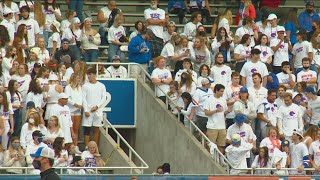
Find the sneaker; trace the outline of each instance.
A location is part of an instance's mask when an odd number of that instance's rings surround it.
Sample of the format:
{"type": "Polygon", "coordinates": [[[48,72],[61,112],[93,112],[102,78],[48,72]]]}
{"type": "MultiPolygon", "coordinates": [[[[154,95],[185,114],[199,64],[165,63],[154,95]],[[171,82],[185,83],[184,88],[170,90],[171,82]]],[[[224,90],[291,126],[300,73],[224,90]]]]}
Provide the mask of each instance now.
{"type": "Polygon", "coordinates": [[[78,146],[74,146],[76,147],[74,148],[75,150],[76,155],[77,154],[81,154],[83,152],[80,151],[78,146]]]}

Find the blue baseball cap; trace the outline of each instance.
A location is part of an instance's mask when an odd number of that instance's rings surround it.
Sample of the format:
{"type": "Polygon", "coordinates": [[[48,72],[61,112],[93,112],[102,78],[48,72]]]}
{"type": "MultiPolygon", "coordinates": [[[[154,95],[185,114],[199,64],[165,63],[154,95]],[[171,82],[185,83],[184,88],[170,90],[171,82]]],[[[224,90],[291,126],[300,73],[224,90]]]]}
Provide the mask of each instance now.
{"type": "Polygon", "coordinates": [[[243,114],[239,113],[235,115],[234,122],[237,123],[242,123],[246,121],[247,119],[247,117],[243,114]]]}
{"type": "Polygon", "coordinates": [[[30,154],[31,157],[35,158],[42,157],[46,157],[52,159],[54,159],[54,153],[53,149],[52,149],[48,147],[39,147],[35,153],[34,154],[30,154]]]}
{"type": "Polygon", "coordinates": [[[290,144],[288,140],[284,140],[281,142],[281,146],[289,146],[290,144]]]}
{"type": "Polygon", "coordinates": [[[316,92],[314,88],[310,86],[307,86],[305,90],[305,93],[309,93],[316,94],[316,92]]]}
{"type": "Polygon", "coordinates": [[[240,92],[248,92],[248,91],[247,87],[241,87],[240,90],[240,92]]]}

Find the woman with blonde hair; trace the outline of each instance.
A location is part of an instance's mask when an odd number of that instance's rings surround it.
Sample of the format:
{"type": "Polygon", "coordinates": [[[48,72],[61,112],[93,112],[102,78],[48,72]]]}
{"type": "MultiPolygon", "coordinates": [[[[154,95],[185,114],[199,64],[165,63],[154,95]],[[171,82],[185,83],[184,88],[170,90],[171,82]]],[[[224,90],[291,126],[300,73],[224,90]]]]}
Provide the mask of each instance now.
{"type": "Polygon", "coordinates": [[[80,20],[78,17],[74,17],[71,21],[71,25],[64,29],[62,34],[62,38],[60,39],[67,39],[70,41],[69,46],[69,48],[73,51],[76,60],[80,60],[81,56],[80,50],[81,42],[80,43],[81,30],[80,28],[81,24],[80,20]]]}
{"type": "Polygon", "coordinates": [[[47,120],[49,119],[51,114],[53,110],[54,105],[58,103],[59,97],[58,99],[59,94],[63,92],[64,89],[63,88],[59,83],[59,79],[57,75],[53,73],[50,73],[48,80],[48,88],[45,88],[46,93],[45,98],[47,98],[47,105],[44,119],[47,120]]]}
{"type": "Polygon", "coordinates": [[[303,143],[307,146],[308,150],[312,142],[317,140],[317,138],[318,126],[316,125],[312,125],[304,132],[303,137],[304,137],[303,142],[303,143]]]}
{"type": "MultiPolygon", "coordinates": [[[[34,19],[38,22],[39,26],[40,32],[39,34],[43,34],[44,28],[46,22],[46,18],[44,13],[43,11],[43,7],[40,1],[39,2],[38,0],[34,2],[34,19]]],[[[30,13],[30,17],[32,17],[32,13],[30,13]]]]}
{"type": "Polygon", "coordinates": [[[40,130],[44,136],[47,132],[47,130],[45,126],[44,127],[44,122],[42,118],[42,114],[40,113],[44,113],[42,111],[38,112],[34,109],[29,109],[31,110],[28,110],[26,123],[22,126],[21,131],[20,139],[20,143],[23,149],[26,149],[27,145],[31,144],[33,142],[32,133],[36,130],[40,130]]]}
{"type": "Polygon", "coordinates": [[[233,19],[231,10],[227,9],[226,9],[219,18],[218,29],[221,27],[224,27],[226,30],[227,34],[228,34],[232,33],[230,31],[230,27],[233,23],[233,19]]]}
{"type": "MultiPolygon", "coordinates": [[[[92,141],[91,140],[88,144],[88,150],[82,152],[81,156],[85,161],[85,167],[103,167],[105,164],[106,163],[102,160],[101,155],[99,152],[98,146],[97,146],[96,142],[92,141]]],[[[88,169],[88,171],[93,171],[92,169],[88,169]]]]}
{"type": "Polygon", "coordinates": [[[193,43],[189,41],[187,36],[181,35],[180,34],[180,39],[179,44],[175,46],[174,57],[180,57],[175,60],[176,62],[174,72],[175,75],[178,71],[183,69],[183,60],[187,58],[194,59],[195,59],[195,56],[193,46],[192,48],[193,43]],[[188,54],[187,55],[187,56],[184,55],[188,54]]]}
{"type": "Polygon", "coordinates": [[[195,59],[191,59],[193,62],[194,60],[194,71],[199,72],[200,66],[203,64],[207,64],[209,67],[211,64],[211,57],[210,52],[207,47],[205,43],[205,39],[200,36],[196,36],[195,39],[193,47],[195,54],[195,59]]]}
{"type": "Polygon", "coordinates": [[[61,25],[60,29],[62,32],[66,29],[71,25],[71,22],[74,17],[76,17],[76,12],[74,10],[70,9],[68,9],[65,13],[65,18],[67,18],[61,21],[61,25]]]}
{"type": "Polygon", "coordinates": [[[83,59],[87,62],[91,62],[96,61],[96,60],[98,56],[98,46],[99,46],[101,42],[100,35],[96,30],[92,28],[92,20],[93,19],[89,18],[84,19],[84,21],[81,36],[80,38],[81,42],[81,47],[84,54],[83,55],[83,59]]]}
{"type": "Polygon", "coordinates": [[[68,103],[69,104],[67,104],[70,109],[72,122],[73,122],[73,128],[74,134],[73,143],[76,147],[76,151],[77,149],[79,152],[78,141],[78,136],[81,123],[81,112],[83,108],[82,103],[82,88],[80,82],[81,82],[80,77],[81,77],[79,74],[73,73],[70,78],[69,80],[69,84],[67,85],[65,89],[65,93],[69,96],[68,103]]]}
{"type": "MultiPolygon", "coordinates": [[[[8,148],[9,149],[4,152],[4,160],[3,167],[25,167],[26,163],[25,159],[25,155],[20,144],[19,137],[15,137],[17,136],[11,138],[10,143],[8,148]]],[[[14,174],[21,174],[23,173],[23,169],[17,169],[7,168],[6,171],[7,173],[14,174]]]]}

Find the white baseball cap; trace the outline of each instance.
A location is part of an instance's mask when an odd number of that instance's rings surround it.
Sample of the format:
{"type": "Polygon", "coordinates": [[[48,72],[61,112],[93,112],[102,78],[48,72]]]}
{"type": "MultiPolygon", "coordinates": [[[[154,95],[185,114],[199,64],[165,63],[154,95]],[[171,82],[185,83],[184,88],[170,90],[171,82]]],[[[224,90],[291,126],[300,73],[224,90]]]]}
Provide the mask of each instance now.
{"type": "Polygon", "coordinates": [[[267,19],[268,20],[278,19],[277,18],[277,16],[276,15],[272,13],[271,15],[270,13],[267,19]]]}
{"type": "Polygon", "coordinates": [[[60,32],[60,22],[59,22],[55,20],[52,22],[52,25],[56,27],[57,31],[60,32]]]}
{"type": "Polygon", "coordinates": [[[53,149],[52,149],[48,147],[39,147],[37,151],[33,154],[30,154],[30,156],[35,158],[42,157],[46,157],[50,159],[54,159],[54,153],[53,149]]]}
{"type": "Polygon", "coordinates": [[[60,93],[58,96],[58,99],[68,99],[68,95],[64,93],[60,93]]]}
{"type": "Polygon", "coordinates": [[[286,31],[284,27],[282,26],[278,26],[277,28],[277,32],[285,32],[286,31]]]}
{"type": "Polygon", "coordinates": [[[7,7],[5,7],[3,11],[3,15],[7,15],[8,14],[13,13],[13,10],[7,7]]]}

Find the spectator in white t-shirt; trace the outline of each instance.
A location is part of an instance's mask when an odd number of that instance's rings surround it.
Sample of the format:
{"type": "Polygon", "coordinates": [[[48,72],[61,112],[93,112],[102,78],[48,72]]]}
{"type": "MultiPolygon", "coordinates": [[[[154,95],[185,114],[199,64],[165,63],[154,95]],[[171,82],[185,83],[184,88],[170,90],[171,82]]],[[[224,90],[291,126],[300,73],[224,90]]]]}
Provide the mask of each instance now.
{"type": "Polygon", "coordinates": [[[123,66],[119,64],[117,64],[121,62],[120,57],[121,56],[115,55],[112,58],[112,60],[113,64],[107,68],[107,70],[110,74],[112,79],[113,78],[127,78],[127,69],[123,66]]]}
{"type": "Polygon", "coordinates": [[[272,57],[274,53],[273,53],[272,49],[268,46],[269,42],[268,36],[264,34],[260,35],[256,46],[253,48],[258,49],[261,51],[260,58],[261,62],[269,64],[273,63],[272,62],[272,57]]]}
{"type": "Polygon", "coordinates": [[[128,39],[127,39],[124,27],[122,25],[124,18],[123,20],[123,16],[119,15],[119,14],[115,16],[113,25],[109,28],[108,33],[108,44],[109,42],[108,55],[109,61],[111,61],[113,56],[116,55],[120,56],[121,62],[125,62],[125,53],[120,50],[120,47],[123,46],[127,46],[128,44],[128,39]]]}
{"type": "Polygon", "coordinates": [[[254,106],[254,108],[257,108],[260,103],[261,105],[262,100],[266,98],[268,90],[264,87],[261,85],[262,81],[262,78],[260,74],[259,73],[255,73],[251,75],[253,76],[252,77],[253,85],[254,86],[248,87],[249,97],[249,101],[253,102],[254,106]]]}
{"type": "Polygon", "coordinates": [[[302,130],[293,129],[292,140],[292,142],[290,146],[291,158],[291,163],[290,168],[295,168],[298,170],[296,171],[289,171],[289,174],[292,175],[303,175],[307,173],[304,170],[304,168],[309,168],[309,163],[310,161],[309,156],[309,152],[306,145],[302,142],[303,138],[302,130]]]}
{"type": "Polygon", "coordinates": [[[102,7],[99,11],[97,17],[98,22],[100,23],[99,28],[99,33],[101,37],[101,45],[106,45],[107,43],[107,39],[106,39],[108,35],[107,36],[108,28],[108,24],[111,13],[116,7],[116,1],[114,0],[109,0],[107,4],[107,6],[102,7]]]}
{"type": "Polygon", "coordinates": [[[249,45],[250,47],[254,47],[255,45],[255,39],[258,39],[258,28],[254,23],[253,19],[250,17],[245,17],[243,20],[242,24],[243,26],[238,28],[235,33],[234,43],[237,44],[241,43],[241,41],[242,37],[246,34],[248,34],[251,40],[249,45]]]}
{"type": "Polygon", "coordinates": [[[314,125],[318,125],[320,122],[320,97],[318,96],[317,95],[315,90],[314,87],[310,86],[307,86],[305,90],[305,95],[307,96],[308,100],[308,106],[305,112],[305,113],[310,119],[310,124],[314,125]]]}
{"type": "Polygon", "coordinates": [[[144,12],[144,16],[148,24],[147,29],[149,29],[148,34],[150,36],[150,40],[152,56],[154,58],[159,56],[163,47],[163,27],[166,22],[165,15],[165,11],[159,8],[158,9],[159,2],[156,0],[151,0],[150,3],[150,8],[146,9],[144,12]]]}
{"type": "Polygon", "coordinates": [[[265,64],[264,63],[260,61],[260,53],[262,52],[258,49],[252,49],[251,52],[251,61],[246,62],[242,68],[240,74],[242,77],[241,79],[243,87],[244,86],[249,87],[253,86],[252,75],[255,73],[257,73],[261,74],[262,78],[262,86],[265,87],[266,87],[267,82],[267,78],[269,74],[268,70],[265,64]]]}
{"type": "Polygon", "coordinates": [[[296,39],[299,41],[295,44],[294,45],[292,51],[293,56],[292,60],[293,64],[293,71],[296,75],[301,71],[303,70],[302,59],[306,57],[310,58],[312,61],[313,57],[313,49],[311,43],[307,41],[307,32],[303,30],[299,31],[297,33],[296,39]]]}
{"type": "Polygon", "coordinates": [[[226,140],[226,128],[225,119],[226,121],[225,115],[229,113],[230,113],[231,110],[227,107],[227,103],[225,98],[223,96],[225,88],[224,86],[220,84],[216,84],[214,88],[214,93],[216,93],[205,102],[203,107],[205,111],[205,115],[208,117],[207,128],[207,135],[210,140],[217,145],[220,152],[224,153],[224,151],[226,140]]]}
{"type": "Polygon", "coordinates": [[[281,63],[282,72],[278,73],[277,76],[279,83],[279,85],[284,85],[288,90],[292,90],[295,86],[295,83],[296,79],[295,75],[291,73],[290,69],[290,65],[289,61],[285,61],[281,63]]]}
{"type": "Polygon", "coordinates": [[[240,44],[238,44],[234,50],[234,60],[236,61],[236,65],[235,70],[236,71],[240,73],[241,70],[245,63],[249,60],[251,52],[251,47],[249,46],[251,41],[250,36],[249,34],[244,34],[241,39],[240,44]]]}
{"type": "Polygon", "coordinates": [[[196,35],[196,30],[198,26],[203,25],[201,24],[202,18],[201,12],[195,12],[191,14],[190,22],[187,23],[184,27],[184,34],[186,34],[189,40],[192,40],[196,35]]]}
{"type": "Polygon", "coordinates": [[[14,39],[15,31],[15,23],[10,20],[11,19],[12,19],[14,13],[10,8],[6,7],[5,7],[3,11],[3,14],[4,18],[1,22],[0,25],[3,25],[8,31],[8,32],[10,39],[10,43],[11,45],[14,39]]]}
{"type": "Polygon", "coordinates": [[[171,72],[167,69],[165,68],[166,62],[164,57],[162,56],[160,56],[156,58],[155,57],[154,62],[157,68],[153,70],[151,75],[152,81],[155,84],[156,88],[156,93],[157,97],[161,99],[164,102],[166,102],[166,98],[165,94],[169,91],[169,85],[172,80],[171,72]]]}
{"type": "Polygon", "coordinates": [[[315,88],[317,85],[317,72],[310,70],[311,61],[312,60],[306,57],[302,59],[303,70],[298,73],[297,76],[297,82],[299,82],[303,81],[307,83],[307,86],[313,86],[315,88]]]}
{"type": "MultiPolygon", "coordinates": [[[[46,0],[44,1],[43,10],[44,14],[46,19],[44,29],[43,35],[47,45],[49,45],[49,38],[54,32],[51,27],[52,23],[53,25],[54,21],[56,21],[60,22],[62,20],[61,13],[60,9],[57,3],[56,4],[56,0],[46,0]],[[52,2],[49,2],[50,1],[52,2]]],[[[60,26],[59,29],[60,31],[60,26]]]]}
{"type": "Polygon", "coordinates": [[[319,149],[320,145],[320,130],[318,127],[317,136],[317,140],[314,140],[311,144],[309,150],[309,152],[311,163],[313,167],[316,171],[315,170],[314,174],[319,175],[320,165],[320,147],[319,149]]]}
{"type": "Polygon", "coordinates": [[[50,27],[52,31],[52,35],[49,37],[48,42],[48,49],[51,55],[51,59],[54,59],[54,56],[56,52],[60,49],[61,45],[60,28],[60,23],[56,20],[52,22],[51,27],[50,27]]]}
{"type": "Polygon", "coordinates": [[[224,56],[222,53],[218,52],[215,56],[215,61],[214,66],[211,67],[211,76],[216,84],[221,84],[225,86],[225,87],[229,85],[231,81],[231,74],[232,72],[230,67],[224,64],[224,56]]]}
{"type": "Polygon", "coordinates": [[[277,33],[278,29],[283,28],[285,27],[282,26],[281,28],[278,24],[278,19],[276,15],[272,13],[271,15],[270,13],[267,19],[270,23],[270,26],[266,28],[265,33],[269,38],[271,40],[276,39],[277,37],[277,33]]]}

